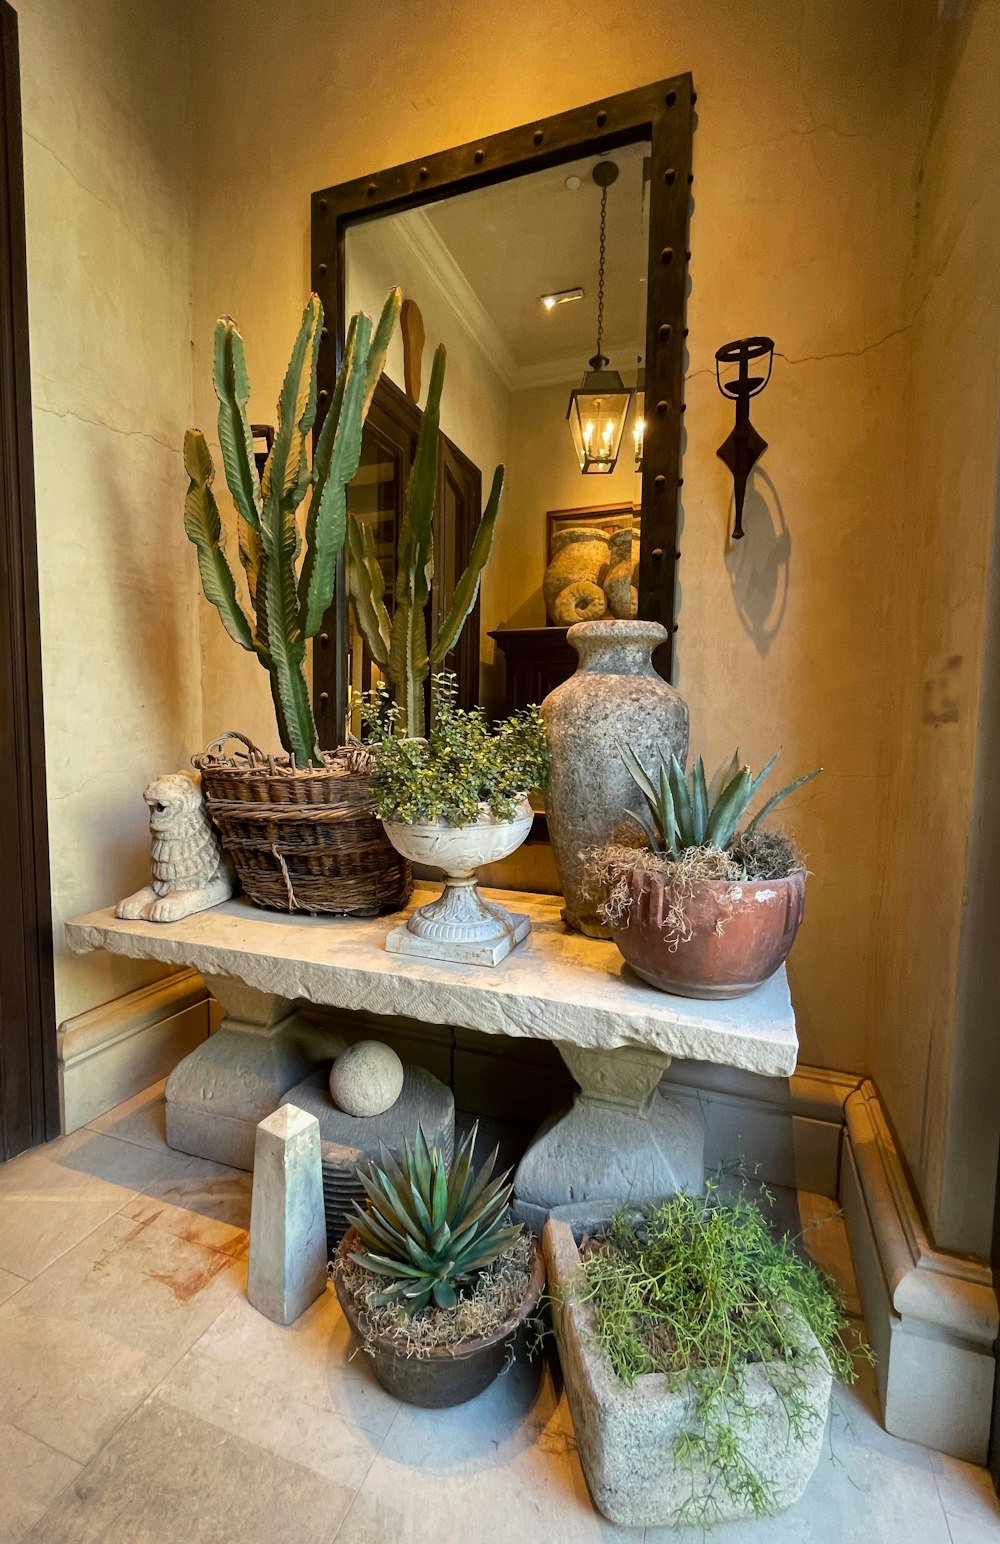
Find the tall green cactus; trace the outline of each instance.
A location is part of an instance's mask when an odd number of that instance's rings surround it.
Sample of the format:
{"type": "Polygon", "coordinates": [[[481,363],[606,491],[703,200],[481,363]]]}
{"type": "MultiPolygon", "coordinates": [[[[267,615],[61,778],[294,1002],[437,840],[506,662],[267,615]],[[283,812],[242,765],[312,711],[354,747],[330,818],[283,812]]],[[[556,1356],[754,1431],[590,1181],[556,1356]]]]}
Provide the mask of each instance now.
{"type": "Polygon", "coordinates": [[[400,730],[414,737],[424,733],[424,684],[432,667],[440,664],[455,645],[476,602],[482,571],[490,555],[504,479],[504,466],[496,467],[490,495],[471,548],[469,563],[456,584],[451,605],[432,645],[428,646],[425,614],[433,573],[433,521],[436,487],[441,398],[447,354],[442,344],[435,352],[399,536],[393,612],[391,618],[384,600],[384,582],[371,528],[348,515],[347,544],[347,578],[357,620],[376,666],[389,681],[401,711],[400,730]]]}
{"type": "Polygon", "coordinates": [[[251,611],[244,610],[222,543],[222,524],[212,485],[216,471],[203,433],[192,428],[185,434],[184,461],[190,482],[185,503],[185,531],[196,547],[203,589],[233,640],[255,654],[269,675],[281,743],[299,768],[323,765],[304,669],[307,640],[317,633],[333,593],[336,558],[343,545],[347,521],[346,489],[358,468],[363,427],[401,306],[401,292],[389,292],[377,328],[362,312],[351,318],[336,386],[310,461],[306,449],[317,409],[317,356],[324,311],[315,293],[308,299],[279,398],[276,435],[262,477],[258,478],[246,408],[250,393],[242,337],[231,317],[220,318],[215,331],[214,384],[219,403],[218,431],[226,479],[236,507],[240,559],[245,573],[251,611]],[[307,492],[311,495],[302,538],[295,518],[307,492]]]}

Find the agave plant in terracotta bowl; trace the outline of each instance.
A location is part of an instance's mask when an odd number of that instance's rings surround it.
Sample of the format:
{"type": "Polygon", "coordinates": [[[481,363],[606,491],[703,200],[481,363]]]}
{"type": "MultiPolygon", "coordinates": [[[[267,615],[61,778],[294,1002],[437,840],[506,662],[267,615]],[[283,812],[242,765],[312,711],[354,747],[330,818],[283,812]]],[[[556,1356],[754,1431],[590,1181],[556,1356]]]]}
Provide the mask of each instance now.
{"type": "Polygon", "coordinates": [[[615,841],[588,854],[588,881],[597,893],[615,941],[631,968],[650,984],[677,995],[699,998],[730,998],[747,994],[777,971],[789,953],[803,916],[806,873],[800,854],[787,834],[763,823],[783,798],[818,775],[819,769],[807,773],[773,795],[740,829],[753,801],[777,759],[777,751],[756,777],[735,752],[708,782],[701,756],[686,777],[676,757],[662,758],[657,768],[645,768],[628,747],[621,747],[622,758],[643,795],[648,809],[618,829],[615,841]]]}

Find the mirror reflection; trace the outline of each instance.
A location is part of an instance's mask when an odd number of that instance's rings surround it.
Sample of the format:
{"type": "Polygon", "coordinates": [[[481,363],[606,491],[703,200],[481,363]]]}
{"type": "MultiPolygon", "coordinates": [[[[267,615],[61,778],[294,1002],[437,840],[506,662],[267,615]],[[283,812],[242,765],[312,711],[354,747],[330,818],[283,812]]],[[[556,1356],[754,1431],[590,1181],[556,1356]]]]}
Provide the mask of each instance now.
{"type": "MultiPolygon", "coordinates": [[[[536,699],[572,669],[550,664],[560,649],[572,659],[562,631],[571,621],[634,613],[642,437],[642,356],[645,338],[649,144],[638,143],[348,227],[345,242],[346,311],[377,313],[389,285],[400,284],[407,302],[366,427],[361,470],[350,491],[351,511],[370,526],[391,601],[397,530],[434,348],[441,341],[448,353],[442,409],[431,626],[444,614],[466,559],[496,464],[506,466],[504,498],[492,556],[484,573],[479,606],[446,664],[458,674],[461,700],[497,713],[536,699]]],[[[352,615],[349,626],[348,678],[352,689],[367,690],[378,677],[352,615]]]]}

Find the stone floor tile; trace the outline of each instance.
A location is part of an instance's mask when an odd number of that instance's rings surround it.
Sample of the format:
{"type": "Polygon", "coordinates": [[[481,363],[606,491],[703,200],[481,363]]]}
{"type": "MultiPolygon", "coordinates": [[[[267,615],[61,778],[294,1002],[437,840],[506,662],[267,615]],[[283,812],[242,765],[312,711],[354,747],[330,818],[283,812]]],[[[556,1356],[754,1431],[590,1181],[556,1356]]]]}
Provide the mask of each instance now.
{"type": "Polygon", "coordinates": [[[451,1410],[433,1411],[402,1405],[337,1536],[337,1544],[454,1544],[504,1544],[513,1539],[564,1544],[608,1544],[642,1536],[615,1528],[594,1510],[588,1495],[565,1410],[560,1411],[559,1395],[547,1367],[540,1370],[519,1364],[474,1401],[451,1410]]]}
{"type": "Polygon", "coordinates": [[[189,1242],[220,1251],[236,1259],[245,1257],[248,1250],[248,1234],[245,1227],[206,1213],[207,1206],[242,1217],[244,1204],[241,1188],[232,1183],[232,1194],[223,1194],[230,1186],[229,1180],[201,1184],[195,1197],[199,1203],[196,1210],[189,1209],[190,1193],[184,1195],[183,1204],[175,1204],[148,1193],[136,1196],[121,1209],[120,1215],[145,1224],[165,1229],[172,1234],[189,1242]]]}
{"type": "MultiPolygon", "coordinates": [[[[24,1286],[26,1278],[5,1270],[0,1270],[0,1304],[24,1286]]],[[[2,1218],[2,1212],[0,1212],[0,1218],[2,1218]]]]}
{"type": "Polygon", "coordinates": [[[165,1167],[143,1189],[143,1194],[149,1199],[179,1208],[193,1216],[199,1216],[244,1232],[249,1229],[252,1182],[252,1174],[197,1158],[171,1154],[169,1161],[161,1155],[159,1160],[165,1167]]]}
{"type": "Polygon", "coordinates": [[[97,1456],[26,1537],[30,1544],[200,1544],[329,1544],[351,1500],[352,1489],[155,1397],[129,1417],[97,1456]]]}
{"type": "Polygon", "coordinates": [[[196,1356],[228,1369],[235,1384],[251,1378],[266,1389],[283,1394],[292,1390],[297,1400],[318,1412],[335,1412],[380,1441],[399,1407],[398,1402],[378,1385],[361,1356],[354,1357],[351,1334],[332,1289],[328,1289],[294,1324],[282,1328],[255,1310],[242,1294],[235,1296],[198,1342],[196,1356]]]}
{"type": "Polygon", "coordinates": [[[165,1230],[115,1215],[0,1307],[0,1417],[86,1463],[121,1421],[144,1398],[242,1287],[246,1267],[224,1254],[187,1242],[165,1230]]]}
{"type": "Polygon", "coordinates": [[[11,1425],[0,1426],[0,1544],[20,1544],[31,1527],[44,1513],[50,1504],[82,1469],[78,1463],[11,1425]]]}
{"type": "Polygon", "coordinates": [[[107,1219],[135,1194],[141,1183],[133,1155],[140,1150],[84,1129],[0,1165],[0,1268],[28,1279],[35,1277],[107,1219]]]}
{"type": "MultiPolygon", "coordinates": [[[[380,1437],[367,1432],[335,1409],[321,1409],[299,1397],[297,1380],[291,1378],[285,1386],[266,1382],[247,1372],[244,1367],[234,1368],[225,1357],[203,1349],[199,1342],[182,1358],[159,1387],[157,1397],[225,1431],[233,1433],[280,1457],[303,1465],[314,1472],[349,1487],[352,1492],[362,1483],[378,1448],[380,1437]]],[[[357,1376],[353,1366],[344,1370],[345,1379],[357,1376]]]]}
{"type": "Polygon", "coordinates": [[[157,1150],[167,1149],[165,1125],[165,1106],[164,1093],[166,1080],[162,1080],[86,1124],[89,1129],[111,1135],[157,1150]]]}
{"type": "Polygon", "coordinates": [[[1000,1523],[988,1520],[949,1516],[948,1521],[951,1535],[950,1544],[997,1544],[1000,1539],[1000,1523]]]}
{"type": "Polygon", "coordinates": [[[1000,1539],[1000,1503],[988,1470],[932,1450],[929,1455],[943,1507],[950,1520],[964,1519],[993,1526],[1000,1539]]]}

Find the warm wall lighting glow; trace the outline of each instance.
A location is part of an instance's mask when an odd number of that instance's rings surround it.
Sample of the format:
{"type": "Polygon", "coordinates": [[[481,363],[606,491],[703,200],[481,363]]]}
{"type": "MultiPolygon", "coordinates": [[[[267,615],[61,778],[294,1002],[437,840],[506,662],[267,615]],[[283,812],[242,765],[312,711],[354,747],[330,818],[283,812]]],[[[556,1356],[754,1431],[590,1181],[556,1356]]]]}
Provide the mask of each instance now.
{"type": "Polygon", "coordinates": [[[584,290],[578,287],[558,292],[550,293],[542,296],[541,301],[547,311],[551,311],[557,306],[584,298],[584,290]]]}

